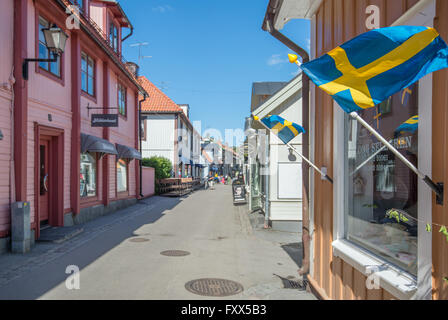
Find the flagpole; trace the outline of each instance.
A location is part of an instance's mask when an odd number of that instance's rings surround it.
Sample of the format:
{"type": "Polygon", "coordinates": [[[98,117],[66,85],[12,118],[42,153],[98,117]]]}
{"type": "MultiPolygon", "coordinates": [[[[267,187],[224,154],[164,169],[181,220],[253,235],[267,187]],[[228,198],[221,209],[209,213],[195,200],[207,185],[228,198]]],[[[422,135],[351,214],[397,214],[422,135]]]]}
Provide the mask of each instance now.
{"type": "Polygon", "coordinates": [[[388,147],[384,146],[376,152],[366,160],[353,171],[350,175],[351,177],[354,174],[370,161],[377,155],[387,148],[388,147]]]}
{"type": "Polygon", "coordinates": [[[419,178],[423,180],[439,197],[443,198],[443,190],[431,180],[428,176],[424,174],[420,171],[394,147],[383,137],[363,119],[359,116],[357,112],[351,112],[350,115],[352,118],[356,120],[363,126],[371,133],[381,142],[393,153],[410,169],[417,174],[419,178]]]}
{"type": "MultiPolygon", "coordinates": [[[[285,143],[285,145],[289,147],[291,149],[300,157],[305,161],[319,173],[327,180],[331,183],[333,184],[333,180],[326,174],[325,174],[315,165],[309,160],[296,150],[296,148],[289,143],[285,143]]],[[[268,131],[272,132],[272,130],[264,124],[261,120],[262,119],[257,119],[258,122],[262,124],[262,126],[268,130],[268,131]]]]}

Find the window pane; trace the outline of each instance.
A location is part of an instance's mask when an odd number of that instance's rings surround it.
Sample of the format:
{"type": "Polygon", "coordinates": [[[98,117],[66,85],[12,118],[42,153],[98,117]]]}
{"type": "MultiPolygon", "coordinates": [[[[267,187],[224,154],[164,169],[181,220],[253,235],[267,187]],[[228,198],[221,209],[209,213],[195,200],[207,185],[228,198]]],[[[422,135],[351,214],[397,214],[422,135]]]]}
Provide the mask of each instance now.
{"type": "Polygon", "coordinates": [[[87,80],[88,78],[86,73],[85,72],[81,72],[81,78],[82,90],[86,92],[87,92],[87,80]]]}
{"type": "Polygon", "coordinates": [[[85,54],[82,54],[81,65],[81,70],[87,72],[87,58],[85,54]]]}
{"type": "MultiPolygon", "coordinates": [[[[417,224],[416,220],[418,216],[417,201],[418,197],[417,176],[389,151],[373,136],[354,120],[350,120],[348,138],[348,161],[349,165],[348,186],[348,213],[346,217],[346,237],[351,241],[371,251],[375,254],[412,274],[417,275],[417,224]],[[408,221],[399,223],[394,219],[388,218],[386,213],[392,209],[399,209],[408,221]]],[[[377,107],[362,111],[360,115],[364,119],[392,143],[411,163],[418,167],[418,131],[406,131],[396,132],[397,128],[412,117],[418,115],[418,85],[414,85],[399,93],[377,107]]]]}
{"type": "Polygon", "coordinates": [[[50,69],[51,67],[50,71],[57,76],[60,77],[60,57],[58,57],[56,62],[54,62],[50,63],[50,69]]]}
{"type": "Polygon", "coordinates": [[[80,171],[80,194],[82,198],[96,196],[96,172],[97,168],[96,163],[96,157],[88,153],[84,153],[86,154],[81,154],[80,171]]]}
{"type": "Polygon", "coordinates": [[[45,43],[45,40],[44,35],[41,29],[48,28],[49,24],[44,18],[40,17],[39,18],[39,41],[42,41],[40,42],[45,43]]]}
{"type": "Polygon", "coordinates": [[[127,191],[127,168],[126,163],[123,159],[119,159],[117,163],[117,191],[119,192],[123,192],[127,191]]]}
{"type": "Polygon", "coordinates": [[[88,75],[92,77],[94,76],[94,62],[89,56],[88,61],[88,75]]]}
{"type": "MultiPolygon", "coordinates": [[[[39,59],[48,59],[48,50],[45,45],[44,45],[41,43],[39,43],[39,59]]],[[[44,69],[47,70],[49,70],[49,63],[47,62],[39,62],[39,66],[44,69]]]]}
{"type": "Polygon", "coordinates": [[[93,96],[94,94],[94,82],[92,77],[88,77],[88,93],[93,96]]]}
{"type": "Polygon", "coordinates": [[[112,24],[110,25],[109,36],[110,45],[113,49],[114,43],[114,25],[112,24]]]}

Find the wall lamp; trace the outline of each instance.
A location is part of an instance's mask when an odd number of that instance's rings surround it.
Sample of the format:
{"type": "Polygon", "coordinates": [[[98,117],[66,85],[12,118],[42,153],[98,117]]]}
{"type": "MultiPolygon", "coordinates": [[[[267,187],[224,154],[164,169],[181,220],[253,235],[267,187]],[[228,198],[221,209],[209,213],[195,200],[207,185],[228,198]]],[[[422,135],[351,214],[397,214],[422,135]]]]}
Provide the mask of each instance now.
{"type": "Polygon", "coordinates": [[[51,28],[47,28],[42,30],[44,35],[46,46],[50,51],[53,57],[52,59],[37,59],[33,58],[29,59],[29,58],[25,59],[23,63],[22,73],[24,80],[28,80],[29,70],[29,62],[56,62],[58,57],[61,56],[65,49],[67,38],[68,40],[68,35],[64,33],[65,32],[54,24],[51,28]]]}

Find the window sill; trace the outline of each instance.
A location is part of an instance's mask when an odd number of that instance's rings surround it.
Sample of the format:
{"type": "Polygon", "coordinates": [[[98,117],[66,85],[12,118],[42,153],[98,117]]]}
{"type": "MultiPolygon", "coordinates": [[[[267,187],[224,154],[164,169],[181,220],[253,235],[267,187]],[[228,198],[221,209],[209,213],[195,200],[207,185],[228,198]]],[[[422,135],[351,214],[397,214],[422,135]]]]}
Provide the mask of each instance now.
{"type": "Polygon", "coordinates": [[[333,251],[333,255],[340,258],[366,276],[372,275],[371,268],[373,267],[377,267],[379,271],[375,273],[380,278],[380,287],[399,299],[404,300],[412,299],[417,290],[417,282],[415,278],[406,272],[400,270],[389,263],[377,257],[363,249],[345,240],[337,240],[332,243],[333,251]]]}
{"type": "Polygon", "coordinates": [[[64,87],[65,85],[64,75],[62,74],[62,70],[61,72],[61,76],[58,76],[45,69],[44,69],[37,65],[35,74],[39,74],[48,78],[58,83],[62,86],[64,87]]]}
{"type": "Polygon", "coordinates": [[[93,96],[82,90],[81,91],[81,95],[86,98],[90,100],[96,104],[97,103],[97,99],[96,96],[93,96]]]}

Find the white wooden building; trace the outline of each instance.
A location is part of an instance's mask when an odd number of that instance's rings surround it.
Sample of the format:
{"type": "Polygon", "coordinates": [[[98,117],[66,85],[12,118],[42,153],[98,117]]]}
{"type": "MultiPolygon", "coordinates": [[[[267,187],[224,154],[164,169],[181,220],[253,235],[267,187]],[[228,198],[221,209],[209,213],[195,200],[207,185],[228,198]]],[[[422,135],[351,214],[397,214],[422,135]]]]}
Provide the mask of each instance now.
{"type": "MultiPolygon", "coordinates": [[[[276,230],[296,232],[301,230],[302,214],[302,159],[294,153],[274,134],[269,134],[268,169],[269,174],[267,176],[262,174],[259,169],[260,175],[259,180],[264,182],[263,193],[267,193],[262,198],[262,209],[272,229],[276,230]]],[[[289,121],[296,123],[300,125],[302,122],[302,77],[299,75],[282,87],[261,104],[252,111],[253,115],[262,118],[269,115],[278,115],[289,121]]],[[[302,149],[302,138],[300,134],[290,142],[300,153],[302,149]]],[[[253,121],[253,129],[263,129],[260,123],[253,121]]]]}

